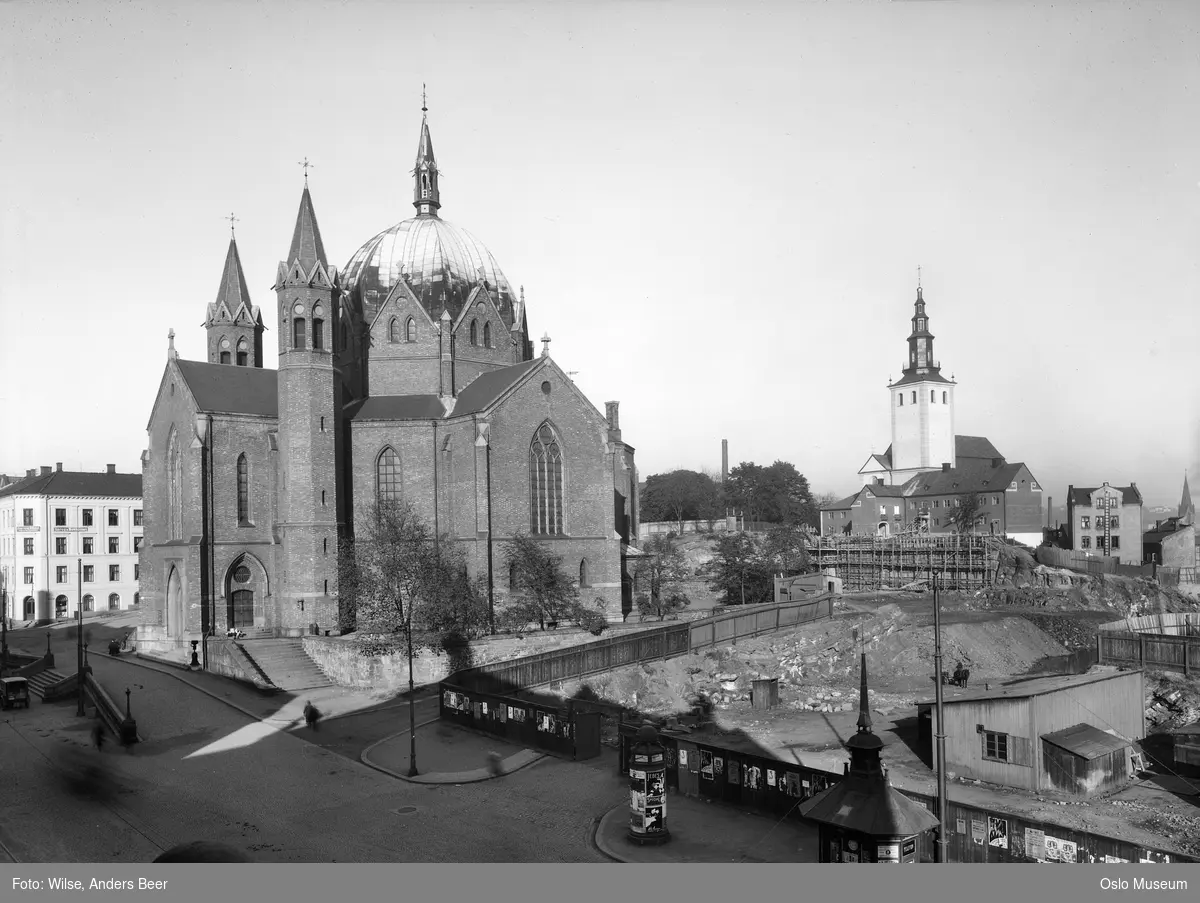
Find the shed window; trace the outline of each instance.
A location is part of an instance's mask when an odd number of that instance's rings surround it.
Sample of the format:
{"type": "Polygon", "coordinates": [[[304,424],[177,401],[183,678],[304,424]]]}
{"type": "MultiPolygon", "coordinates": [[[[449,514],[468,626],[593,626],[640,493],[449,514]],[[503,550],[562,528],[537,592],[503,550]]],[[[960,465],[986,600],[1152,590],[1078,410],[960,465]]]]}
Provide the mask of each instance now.
{"type": "Polygon", "coordinates": [[[1010,760],[1009,749],[1009,736],[1005,733],[990,731],[983,731],[981,735],[982,753],[984,759],[1007,762],[1010,760]]]}

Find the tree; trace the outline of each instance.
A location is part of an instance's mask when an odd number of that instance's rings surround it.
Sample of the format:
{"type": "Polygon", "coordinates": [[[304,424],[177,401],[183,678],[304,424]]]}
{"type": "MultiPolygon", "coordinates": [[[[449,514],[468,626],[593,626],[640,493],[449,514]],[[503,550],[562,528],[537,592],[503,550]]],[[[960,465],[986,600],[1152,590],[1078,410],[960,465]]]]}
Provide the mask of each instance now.
{"type": "Polygon", "coordinates": [[[984,502],[984,496],[976,492],[958,498],[958,506],[953,511],[949,519],[950,523],[954,524],[959,532],[974,531],[978,521],[982,518],[982,509],[984,502]]]}
{"type": "Polygon", "coordinates": [[[710,520],[720,516],[721,505],[719,485],[708,475],[688,470],[679,469],[668,473],[649,475],[640,494],[640,518],[648,522],[672,520],[678,522],[681,534],[683,520],[710,520]]]}
{"type": "MultiPolygon", "coordinates": [[[[409,663],[410,777],[417,774],[413,660],[416,649],[435,647],[439,633],[474,602],[460,599],[457,593],[469,584],[461,557],[443,553],[432,532],[408,503],[380,502],[369,507],[355,542],[344,542],[338,568],[343,581],[339,594],[348,596],[346,614],[351,610],[358,633],[357,646],[368,655],[388,654],[405,649],[409,663]]],[[[467,614],[468,624],[476,616],[467,614]]]]}
{"type": "Polygon", "coordinates": [[[806,541],[809,532],[806,528],[791,524],[783,524],[772,528],[767,532],[762,552],[770,562],[773,570],[785,575],[804,572],[808,569],[809,563],[806,541]]]}
{"type": "Polygon", "coordinates": [[[758,604],[772,601],[774,597],[774,576],[770,561],[763,553],[758,542],[752,534],[739,532],[722,534],[716,540],[713,558],[703,567],[703,573],[708,576],[711,588],[721,593],[721,604],[758,604]]]}
{"type": "Polygon", "coordinates": [[[562,559],[545,545],[524,534],[517,534],[506,543],[505,558],[512,576],[513,597],[504,613],[505,622],[516,628],[536,621],[543,630],[549,622],[574,621],[587,630],[598,633],[608,624],[603,612],[603,600],[597,598],[590,607],[580,602],[578,586],[562,567],[562,559]]]}
{"type": "Polygon", "coordinates": [[[680,610],[690,604],[690,598],[678,588],[678,583],[687,577],[686,560],[675,541],[660,534],[652,537],[643,548],[646,557],[639,559],[635,569],[635,579],[640,588],[646,590],[637,597],[639,609],[644,616],[657,616],[660,621],[667,615],[680,610]]]}
{"type": "Polygon", "coordinates": [[[727,504],[747,512],[749,520],[771,523],[802,524],[819,528],[819,512],[813,500],[808,481],[791,463],[778,460],[766,468],[751,462],[743,462],[731,470],[725,488],[727,504]]]}

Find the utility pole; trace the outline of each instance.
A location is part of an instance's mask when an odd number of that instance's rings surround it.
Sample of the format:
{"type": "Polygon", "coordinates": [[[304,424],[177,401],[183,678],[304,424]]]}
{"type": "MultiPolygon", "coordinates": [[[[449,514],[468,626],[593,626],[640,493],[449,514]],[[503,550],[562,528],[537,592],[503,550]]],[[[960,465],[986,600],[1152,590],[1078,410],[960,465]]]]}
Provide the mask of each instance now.
{"type": "Polygon", "coordinates": [[[940,598],[939,587],[941,573],[939,569],[932,574],[933,592],[935,645],[936,731],[937,780],[938,812],[939,823],[937,845],[937,862],[948,863],[948,808],[945,755],[946,754],[943,698],[943,676],[940,619],[940,598]]]}
{"type": "Polygon", "coordinates": [[[81,717],[85,715],[84,695],[85,691],[84,651],[83,644],[83,612],[81,606],[77,611],[77,716],[81,717]]]}
{"type": "Polygon", "coordinates": [[[416,777],[418,773],[416,758],[415,719],[415,702],[413,661],[412,616],[413,599],[411,594],[407,600],[408,604],[406,624],[409,682],[410,752],[410,763],[408,771],[408,777],[416,777]]]}
{"type": "Polygon", "coordinates": [[[4,674],[7,669],[8,648],[7,643],[7,586],[6,571],[0,569],[0,677],[4,674]]]}

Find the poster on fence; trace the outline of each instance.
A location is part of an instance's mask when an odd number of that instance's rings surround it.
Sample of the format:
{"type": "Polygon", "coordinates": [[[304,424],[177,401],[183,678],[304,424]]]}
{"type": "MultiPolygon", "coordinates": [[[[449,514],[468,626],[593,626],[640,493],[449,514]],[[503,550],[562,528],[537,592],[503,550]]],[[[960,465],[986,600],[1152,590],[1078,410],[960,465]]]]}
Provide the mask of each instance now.
{"type": "Polygon", "coordinates": [[[971,822],[971,833],[973,842],[978,845],[983,845],[985,842],[986,825],[982,818],[973,816],[971,822]]]}
{"type": "Polygon", "coordinates": [[[1039,861],[1045,861],[1046,857],[1044,844],[1045,840],[1045,835],[1043,831],[1037,829],[1025,828],[1026,857],[1039,861]]]}
{"type": "Polygon", "coordinates": [[[989,816],[988,821],[988,845],[994,847],[1002,849],[1008,849],[1008,824],[1007,819],[989,816]]]}
{"type": "Polygon", "coordinates": [[[1077,859],[1077,844],[1072,842],[1046,835],[1044,841],[1045,861],[1054,862],[1075,863],[1077,859]]]}

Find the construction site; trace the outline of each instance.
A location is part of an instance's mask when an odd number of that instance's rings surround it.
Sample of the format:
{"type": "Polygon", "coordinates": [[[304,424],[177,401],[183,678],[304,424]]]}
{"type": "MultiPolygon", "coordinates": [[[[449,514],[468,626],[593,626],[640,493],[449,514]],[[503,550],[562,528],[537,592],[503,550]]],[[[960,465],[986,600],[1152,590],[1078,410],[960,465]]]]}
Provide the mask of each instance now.
{"type": "Polygon", "coordinates": [[[968,591],[994,585],[1003,540],[987,535],[907,531],[887,536],[816,536],[807,545],[810,562],[822,571],[832,570],[842,580],[844,588],[852,591],[897,589],[919,584],[929,584],[934,574],[939,574],[941,587],[949,590],[968,591]]]}

